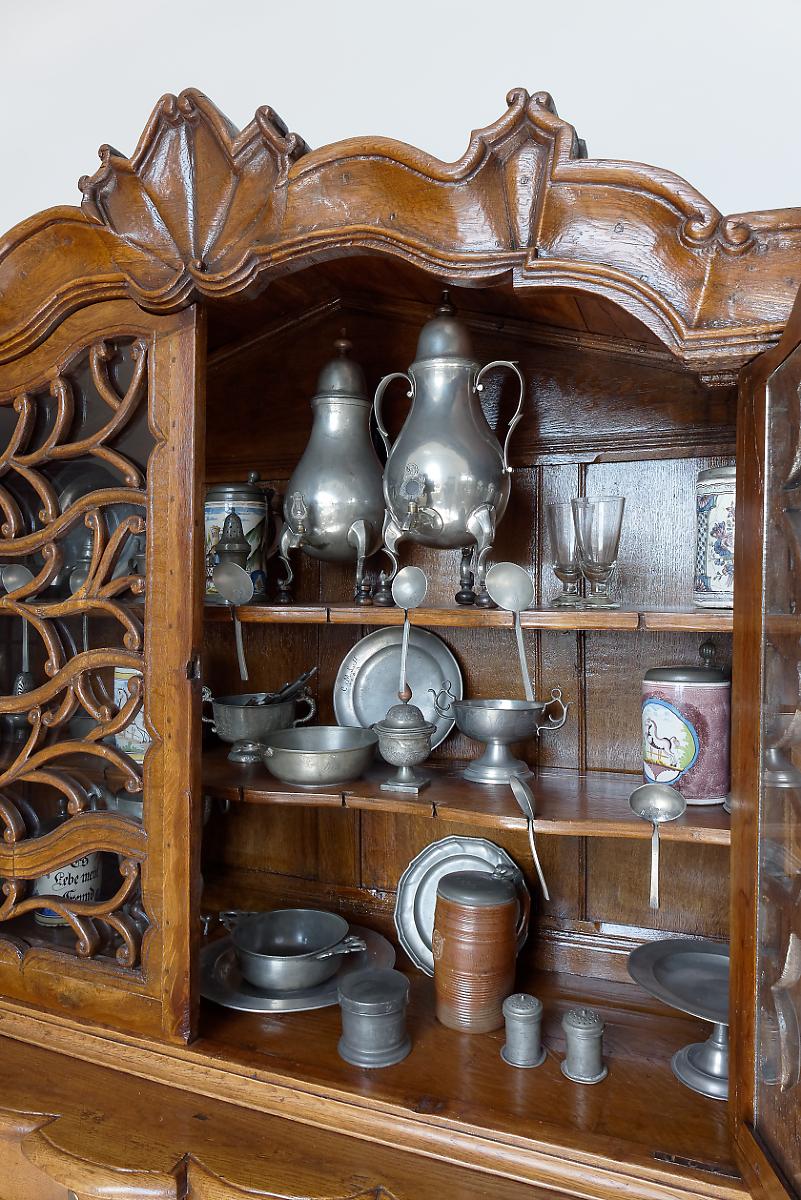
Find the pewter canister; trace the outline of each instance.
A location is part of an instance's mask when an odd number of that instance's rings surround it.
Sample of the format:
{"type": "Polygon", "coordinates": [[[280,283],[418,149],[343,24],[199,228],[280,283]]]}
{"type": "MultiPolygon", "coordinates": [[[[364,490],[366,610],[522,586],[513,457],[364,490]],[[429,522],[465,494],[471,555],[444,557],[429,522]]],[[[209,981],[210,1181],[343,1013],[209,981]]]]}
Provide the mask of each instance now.
{"type": "Polygon", "coordinates": [[[723,466],[700,471],[696,485],[696,516],[697,520],[694,589],[694,602],[701,607],[731,608],[733,604],[736,471],[734,466],[723,466]]]}
{"type": "Polygon", "coordinates": [[[206,597],[215,600],[220,599],[213,582],[214,550],[221,537],[226,517],[234,511],[241,520],[244,534],[250,546],[247,568],[254,582],[254,596],[263,596],[265,592],[265,566],[264,559],[266,547],[269,503],[269,496],[258,484],[258,473],[251,472],[247,481],[214,484],[207,490],[204,508],[205,531],[206,597]]]}
{"type": "Polygon", "coordinates": [[[609,1074],[603,1059],[602,1039],[605,1025],[598,1013],[592,1009],[583,1007],[569,1010],[561,1020],[566,1040],[566,1057],[560,1068],[566,1077],[574,1082],[585,1084],[594,1084],[602,1081],[609,1074]]]}
{"type": "Polygon", "coordinates": [[[666,784],[676,789],[689,805],[724,804],[730,787],[730,702],[731,682],[725,671],[714,667],[668,666],[651,669],[645,673],[642,688],[643,776],[645,781],[666,784]]]}
{"type": "Polygon", "coordinates": [[[406,1010],[410,987],[408,978],[400,972],[391,968],[367,968],[347,973],[339,980],[338,993],[342,1022],[342,1034],[338,1046],[338,1052],[345,1061],[364,1068],[375,1069],[393,1065],[406,1057],[411,1049],[411,1042],[406,1029],[406,1010]]]}
{"type": "Polygon", "coordinates": [[[448,1028],[478,1033],[496,1030],[504,1024],[503,1002],[514,988],[519,910],[516,888],[510,873],[487,873],[476,871],[461,871],[444,875],[438,883],[432,942],[437,1019],[448,1028]]]}

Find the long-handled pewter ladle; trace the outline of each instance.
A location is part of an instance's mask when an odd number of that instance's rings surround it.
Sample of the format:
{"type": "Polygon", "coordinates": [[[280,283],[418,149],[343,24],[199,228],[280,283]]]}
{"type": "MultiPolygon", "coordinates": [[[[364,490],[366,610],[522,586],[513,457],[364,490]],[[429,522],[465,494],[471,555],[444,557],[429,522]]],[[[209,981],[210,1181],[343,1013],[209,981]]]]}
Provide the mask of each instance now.
{"type": "Polygon", "coordinates": [[[217,564],[213,569],[213,581],[217,590],[232,610],[234,622],[235,642],[241,681],[247,681],[249,677],[244,652],[241,624],[236,611],[237,606],[248,603],[252,598],[254,590],[253,580],[248,572],[230,561],[225,561],[217,564]]]}
{"type": "Polygon", "coordinates": [[[686,809],[686,801],[676,789],[664,784],[652,783],[642,785],[635,789],[629,797],[630,808],[640,818],[651,823],[653,827],[651,844],[650,908],[659,909],[659,825],[675,820],[683,815],[686,809]]]}
{"type": "MultiPolygon", "coordinates": [[[[36,684],[30,671],[29,652],[29,636],[28,623],[23,617],[22,624],[22,668],[15,678],[12,690],[13,695],[20,695],[32,690],[36,684]]],[[[27,585],[33,580],[34,576],[31,570],[20,563],[10,563],[2,568],[2,582],[8,594],[27,585]]]]}
{"type": "Polygon", "coordinates": [[[526,783],[518,776],[510,775],[510,784],[517,801],[527,819],[527,831],[531,853],[545,900],[550,902],[550,897],[536,848],[533,829],[534,814],[535,810],[533,793],[526,783]]]}
{"type": "Polygon", "coordinates": [[[396,604],[404,610],[404,620],[401,653],[398,697],[405,704],[412,698],[412,692],[407,683],[406,672],[410,624],[409,619],[409,611],[419,607],[425,598],[427,591],[427,579],[425,573],[417,566],[406,566],[397,572],[392,582],[392,597],[396,604]]]}
{"type": "Polygon", "coordinates": [[[500,608],[514,613],[515,633],[526,700],[533,701],[534,695],[528,668],[523,640],[520,613],[531,606],[534,595],[534,586],[530,574],[517,564],[507,562],[493,564],[487,573],[485,581],[488,594],[494,603],[500,608]]]}

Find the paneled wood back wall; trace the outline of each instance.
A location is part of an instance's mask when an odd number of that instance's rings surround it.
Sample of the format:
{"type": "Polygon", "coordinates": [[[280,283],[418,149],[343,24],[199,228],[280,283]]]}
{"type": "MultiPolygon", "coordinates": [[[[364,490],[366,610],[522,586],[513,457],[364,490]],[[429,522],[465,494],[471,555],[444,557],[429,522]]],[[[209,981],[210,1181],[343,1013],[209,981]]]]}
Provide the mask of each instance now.
{"type": "MultiPolygon", "coordinates": [[[[733,383],[707,387],[647,339],[633,341],[632,320],[623,314],[593,312],[594,330],[570,332],[492,313],[491,293],[454,293],[459,312],[472,325],[477,360],[517,359],[527,380],[525,415],[512,440],[512,494],[492,555],[533,568],[539,604],[560,589],[550,567],[543,504],[578,494],[618,493],[627,501],[615,591],[625,608],[657,609],[691,605],[694,548],[694,485],[699,469],[733,459],[736,409],[733,383]]],[[[372,393],[381,375],[412,363],[418,330],[431,311],[429,280],[425,299],[379,296],[318,306],[289,320],[279,319],[210,355],[207,424],[207,480],[241,479],[254,467],[280,493],[307,442],[317,375],[342,327],[346,328],[372,393]]],[[[430,841],[454,832],[486,836],[486,830],[449,827],[445,821],[386,814],[239,805],[225,817],[216,816],[206,836],[206,873],[214,899],[226,904],[307,900],[334,904],[387,925],[398,877],[411,857],[430,841]]],[[[608,972],[623,976],[627,949],[649,929],[726,937],[728,849],[668,843],[663,848],[663,907],[654,915],[647,906],[648,843],[540,836],[539,846],[553,899],[541,904],[533,877],[539,937],[530,939],[528,952],[542,965],[597,972],[592,947],[603,944],[608,972]]],[[[640,688],[643,672],[653,665],[696,661],[702,634],[626,632],[526,633],[537,697],[558,685],[571,705],[565,728],[521,749],[530,762],[581,770],[637,772],[640,760],[640,688]]],[[[370,629],[351,626],[245,626],[252,688],[273,687],[318,662],[319,722],[333,722],[332,685],[344,653],[370,629]]],[[[467,696],[523,696],[511,629],[436,629],[460,662],[467,696]]],[[[295,554],[296,600],[303,602],[348,600],[353,572],[295,554]]],[[[216,694],[241,690],[228,623],[208,623],[204,651],[204,679],[216,694]]],[[[415,562],[427,571],[431,604],[452,604],[458,578],[458,553],[402,545],[402,562],[415,562]]],[[[513,381],[498,372],[484,393],[488,418],[503,434],[515,400],[513,381]]],[[[437,759],[474,758],[478,748],[455,731],[435,753],[437,759]]],[[[401,385],[386,397],[390,428],[399,430],[408,404],[401,385]]],[[[530,860],[524,836],[491,831],[523,866],[530,860]]],[[[719,662],[730,662],[730,637],[716,634],[719,662]]],[[[554,292],[551,304],[557,314],[574,300],[554,292]]],[[[279,564],[270,563],[271,599],[279,564]]],[[[377,572],[385,561],[378,555],[369,564],[377,572]]]]}

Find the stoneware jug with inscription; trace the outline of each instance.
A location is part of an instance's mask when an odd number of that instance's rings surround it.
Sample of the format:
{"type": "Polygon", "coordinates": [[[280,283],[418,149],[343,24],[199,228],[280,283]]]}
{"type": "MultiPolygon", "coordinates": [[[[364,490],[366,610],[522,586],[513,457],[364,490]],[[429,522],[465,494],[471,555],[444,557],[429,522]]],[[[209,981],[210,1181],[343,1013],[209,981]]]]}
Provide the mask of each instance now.
{"type": "MultiPolygon", "coordinates": [[[[392,578],[398,567],[396,548],[404,538],[431,547],[462,550],[461,586],[456,598],[459,603],[493,607],[485,589],[485,561],[493,545],[496,527],[506,508],[510,491],[510,470],[507,453],[510,437],[521,416],[525,382],[515,362],[496,360],[481,367],[474,359],[468,328],[456,315],[446,292],[435,314],[421,329],[414,362],[407,371],[386,375],[379,384],[374,401],[376,423],[388,454],[383,482],[385,503],[384,544],[393,562],[392,578]],[[481,405],[482,379],[494,367],[506,367],[516,374],[521,389],[516,411],[510,423],[503,448],[487,422],[481,405]],[[407,381],[412,407],[397,439],[391,446],[382,415],[382,398],[388,385],[399,378],[407,381]]],[[[392,603],[385,586],[374,597],[375,603],[392,603]]]]}
{"type": "Polygon", "coordinates": [[[293,574],[288,557],[291,551],[298,548],[310,557],[328,562],[356,562],[355,597],[358,603],[370,604],[370,588],[364,577],[364,559],[380,548],[383,516],[382,469],[369,433],[370,405],[362,368],[348,357],[351,344],[343,337],[334,344],[338,355],[326,364],[319,375],[316,394],[312,400],[313,424],[308,444],[287,485],[284,506],[285,525],[280,541],[280,556],[285,568],[285,578],[279,582],[279,603],[289,603],[293,574]]]}

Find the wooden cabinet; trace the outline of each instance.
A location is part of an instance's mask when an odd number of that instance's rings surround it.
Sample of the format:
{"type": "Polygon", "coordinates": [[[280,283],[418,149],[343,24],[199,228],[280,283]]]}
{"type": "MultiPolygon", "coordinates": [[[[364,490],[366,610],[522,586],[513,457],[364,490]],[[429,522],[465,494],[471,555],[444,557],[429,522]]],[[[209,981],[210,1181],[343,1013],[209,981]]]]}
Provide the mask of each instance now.
{"type": "MultiPolygon", "coordinates": [[[[12,1073],[0,1104],[1,1196],[106,1196],[127,1177],[131,1195],[434,1196],[574,1194],[601,1200],[623,1188],[637,1197],[715,1197],[798,1190],[797,1118],[799,1061],[798,771],[793,762],[799,701],[796,493],[799,489],[801,209],[725,218],[681,179],[650,167],[594,160],[546,95],[513,91],[498,122],[473,134],[464,156],[452,165],[385,139],[359,139],[312,151],[266,107],[240,133],[197,91],[161,100],[130,160],[106,146],[79,209],[57,208],[22,223],[0,243],[0,561],[29,566],[3,596],[2,689],[0,1031],[12,1073]],[[536,838],[552,897],[543,901],[512,792],[463,781],[459,767],[477,748],[455,733],[434,753],[432,787],[415,797],[382,792],[378,774],[312,794],[280,784],[261,767],[239,767],[200,729],[200,675],[216,695],[239,690],[230,612],[203,604],[203,486],[257,472],[279,498],[308,438],[315,381],[344,326],[370,386],[412,362],[417,333],[446,285],[482,360],[515,359],[527,383],[523,419],[511,443],[512,495],[493,553],[532,569],[536,599],[522,623],[538,696],[560,686],[571,707],[563,730],[520,748],[536,769],[536,838]],[[200,912],[297,903],[330,907],[391,937],[395,889],[404,866],[429,842],[452,833],[491,837],[523,866],[535,901],[532,932],[519,963],[518,984],[544,999],[547,1064],[531,1073],[501,1063],[502,1035],[457,1035],[435,1022],[431,982],[400,957],[412,977],[410,1057],[388,1071],[364,1073],[337,1058],[338,1010],[276,1016],[234,1013],[199,998],[200,912]],[[626,802],[640,771],[640,679],[649,666],[694,660],[711,637],[720,663],[733,662],[733,810],[695,808],[664,830],[662,907],[648,908],[648,827],[634,820],[626,802]],[[672,1077],[670,1056],[705,1027],[653,1001],[627,978],[632,947],[669,934],[731,940],[733,1081],[728,1105],[696,1096],[672,1077]],[[605,491],[628,497],[614,611],[557,610],[543,515],[547,501],[605,491]],[[734,614],[692,606],[696,473],[737,460],[737,583],[734,614]],[[562,1012],[578,1002],[595,1005],[605,1018],[609,1078],[595,1089],[569,1084],[560,1073],[562,1012]],[[34,882],[85,858],[103,881],[77,880],[58,904],[34,882]],[[144,763],[118,744],[135,717],[144,763]],[[32,679],[19,687],[25,640],[32,679]]],[[[299,555],[292,604],[278,606],[275,561],[268,563],[266,601],[241,610],[252,688],[274,688],[314,663],[319,721],[332,722],[336,672],[346,652],[370,629],[400,623],[398,610],[353,604],[351,571],[299,555]]],[[[403,557],[426,568],[430,593],[413,622],[440,635],[459,662],[468,695],[520,695],[510,616],[453,603],[460,553],[403,547],[403,557]]],[[[484,403],[492,424],[508,422],[516,399],[500,376],[487,384],[484,403]]],[[[405,417],[402,393],[386,405],[391,434],[405,417]]]]}

